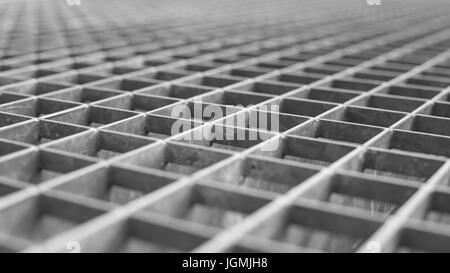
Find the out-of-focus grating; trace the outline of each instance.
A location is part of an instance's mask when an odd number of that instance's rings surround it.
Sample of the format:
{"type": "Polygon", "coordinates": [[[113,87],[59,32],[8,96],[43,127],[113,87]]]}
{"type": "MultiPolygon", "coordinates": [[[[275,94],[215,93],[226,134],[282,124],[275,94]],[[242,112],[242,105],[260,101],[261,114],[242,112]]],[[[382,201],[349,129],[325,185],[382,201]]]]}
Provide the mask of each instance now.
{"type": "Polygon", "coordinates": [[[450,25],[448,1],[387,1],[378,7],[366,5],[365,1],[290,0],[272,1],[265,0],[227,1],[209,0],[131,1],[81,0],[79,5],[69,5],[70,1],[0,0],[0,174],[0,252],[70,251],[66,244],[78,241],[83,252],[174,252],[178,251],[333,252],[450,252],[450,88],[450,25]],[[226,115],[195,115],[196,109],[204,110],[217,105],[226,115]],[[223,140],[216,135],[195,139],[207,128],[227,137],[223,140]],[[190,111],[188,116],[174,116],[173,111],[184,104],[190,111]],[[258,115],[268,116],[268,124],[251,122],[258,115]],[[176,133],[172,130],[180,121],[185,125],[176,133]]]}

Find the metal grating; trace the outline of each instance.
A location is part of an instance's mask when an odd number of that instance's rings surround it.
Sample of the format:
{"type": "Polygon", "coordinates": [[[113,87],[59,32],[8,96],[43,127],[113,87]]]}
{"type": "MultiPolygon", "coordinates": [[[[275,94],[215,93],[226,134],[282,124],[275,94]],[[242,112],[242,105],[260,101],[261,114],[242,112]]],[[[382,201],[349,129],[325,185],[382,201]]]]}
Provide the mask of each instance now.
{"type": "Polygon", "coordinates": [[[146,1],[133,0],[5,1],[0,6],[0,252],[70,252],[75,241],[83,252],[186,252],[450,252],[450,89],[450,22],[448,1],[385,1],[382,6],[368,6],[364,0],[342,1],[253,0],[249,1],[146,1]],[[211,125],[217,131],[231,129],[226,122],[243,115],[248,119],[268,105],[279,105],[279,130],[263,130],[247,122],[231,128],[232,133],[258,134],[258,140],[218,140],[186,141],[184,137],[211,125]],[[178,119],[169,113],[179,105],[196,106],[219,105],[230,110],[225,117],[188,120],[193,127],[175,136],[170,129],[178,119]],[[280,144],[274,152],[263,149],[275,142],[280,144]]]}

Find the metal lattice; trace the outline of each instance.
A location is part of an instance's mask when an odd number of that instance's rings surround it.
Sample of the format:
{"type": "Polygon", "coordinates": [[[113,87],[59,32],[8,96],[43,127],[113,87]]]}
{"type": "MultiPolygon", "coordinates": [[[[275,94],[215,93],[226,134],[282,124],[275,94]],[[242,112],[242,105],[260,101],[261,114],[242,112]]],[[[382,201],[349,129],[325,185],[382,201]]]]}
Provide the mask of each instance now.
{"type": "Polygon", "coordinates": [[[446,88],[450,83],[450,6],[448,1],[384,1],[381,6],[370,6],[364,1],[227,0],[179,1],[97,0],[31,1],[0,1],[0,250],[6,252],[69,251],[71,243],[78,242],[83,252],[192,251],[203,252],[412,252],[450,252],[450,91],[446,88]],[[218,118],[184,118],[193,128],[174,135],[170,130],[178,119],[170,114],[177,105],[197,106],[218,105],[228,110],[226,116],[218,118]],[[184,136],[198,132],[207,126],[237,134],[258,134],[256,141],[210,139],[187,141],[184,136]],[[250,116],[271,105],[279,105],[279,128],[264,130],[248,122],[250,116]],[[242,116],[247,122],[233,127],[226,122],[242,116]],[[273,152],[263,148],[275,142],[280,145],[273,152]]]}

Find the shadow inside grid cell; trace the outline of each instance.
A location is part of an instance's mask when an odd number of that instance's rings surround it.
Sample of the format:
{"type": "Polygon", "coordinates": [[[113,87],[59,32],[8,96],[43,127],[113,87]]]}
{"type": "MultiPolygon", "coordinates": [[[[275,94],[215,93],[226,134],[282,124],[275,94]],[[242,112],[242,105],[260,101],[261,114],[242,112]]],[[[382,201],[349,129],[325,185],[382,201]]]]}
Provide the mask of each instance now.
{"type": "Polygon", "coordinates": [[[268,100],[272,98],[272,96],[262,95],[258,95],[250,93],[245,92],[225,91],[222,92],[215,92],[204,96],[200,98],[202,102],[203,101],[209,103],[213,103],[231,106],[240,107],[249,107],[263,102],[268,100]]]}
{"type": "Polygon", "coordinates": [[[363,97],[352,104],[366,107],[372,108],[383,109],[396,111],[407,112],[411,112],[418,108],[426,102],[425,100],[410,98],[406,98],[398,97],[383,95],[373,95],[369,96],[363,97]]]}
{"type": "Polygon", "coordinates": [[[60,100],[67,101],[83,103],[89,103],[94,102],[105,99],[115,96],[121,95],[123,93],[115,91],[106,89],[86,87],[75,87],[70,89],[62,91],[52,93],[47,95],[43,95],[43,97],[60,100]]]}
{"type": "Polygon", "coordinates": [[[0,212],[0,221],[7,224],[0,226],[0,233],[10,237],[13,240],[24,240],[29,242],[29,244],[42,242],[50,238],[58,235],[74,227],[92,219],[100,215],[105,212],[98,209],[75,203],[52,196],[45,195],[41,195],[29,198],[11,205],[0,212]],[[11,215],[16,216],[11,218],[11,215]]]}
{"type": "Polygon", "coordinates": [[[129,156],[122,158],[119,162],[128,165],[132,165],[185,175],[190,175],[213,164],[228,158],[231,154],[224,151],[216,151],[198,146],[192,146],[180,143],[167,143],[163,144],[159,144],[140,151],[129,156]]]}
{"type": "Polygon", "coordinates": [[[132,117],[138,114],[133,112],[107,108],[94,106],[90,106],[88,107],[83,107],[64,112],[60,114],[56,114],[48,119],[56,121],[61,122],[84,126],[94,127],[94,128],[98,127],[118,121],[132,117]]]}
{"type": "Polygon", "coordinates": [[[308,100],[291,98],[282,99],[270,102],[259,107],[262,110],[278,111],[282,113],[304,116],[313,117],[317,116],[337,106],[337,104],[327,103],[323,102],[319,102],[308,100]],[[266,107],[266,109],[263,108],[266,107]]]}
{"type": "Polygon", "coordinates": [[[91,86],[97,88],[105,88],[114,90],[125,91],[134,91],[148,87],[156,84],[157,83],[151,81],[137,80],[127,79],[124,79],[120,80],[107,80],[97,83],[90,85],[91,86]]]}
{"type": "Polygon", "coordinates": [[[27,116],[34,117],[40,117],[59,112],[76,107],[81,105],[79,104],[55,100],[40,98],[33,97],[31,98],[22,100],[6,104],[0,105],[0,111],[27,116]]]}
{"type": "Polygon", "coordinates": [[[360,156],[352,158],[351,160],[345,163],[344,168],[376,176],[378,176],[399,179],[416,182],[425,182],[442,166],[445,161],[424,157],[417,155],[411,155],[403,153],[391,151],[386,151],[378,149],[369,149],[360,156]]]}
{"type": "Polygon", "coordinates": [[[305,122],[310,118],[301,116],[276,112],[272,112],[259,110],[252,110],[247,113],[239,113],[232,117],[227,117],[224,124],[228,124],[228,122],[232,122],[237,127],[243,127],[256,130],[263,130],[271,132],[284,132],[305,122]],[[244,118],[245,122],[241,122],[244,118]]]}
{"type": "Polygon", "coordinates": [[[368,108],[358,107],[349,106],[344,108],[337,109],[337,110],[322,116],[323,119],[327,119],[336,120],[353,123],[369,125],[383,127],[389,127],[399,121],[406,116],[405,114],[391,111],[380,111],[368,108]]]}
{"type": "Polygon", "coordinates": [[[33,150],[35,151],[25,151],[10,157],[0,160],[0,176],[3,177],[18,181],[25,182],[32,184],[38,184],[60,176],[64,174],[72,172],[88,166],[96,162],[95,161],[77,158],[54,152],[38,150],[40,151],[33,150]]]}
{"type": "Polygon", "coordinates": [[[277,149],[266,151],[268,150],[264,145],[256,150],[253,154],[272,157],[294,162],[316,165],[323,166],[328,166],[353,150],[357,147],[348,145],[331,143],[324,141],[292,136],[288,136],[278,140],[271,140],[265,145],[270,145],[270,141],[279,141],[277,149]]]}
{"type": "Polygon", "coordinates": [[[116,166],[102,167],[73,177],[65,181],[61,184],[53,188],[53,190],[63,191],[72,194],[119,205],[124,205],[147,194],[167,185],[177,180],[179,176],[167,174],[163,176],[148,172],[132,170],[116,166]]]}
{"type": "Polygon", "coordinates": [[[62,138],[85,131],[88,128],[79,127],[61,123],[45,120],[31,120],[24,123],[11,126],[7,128],[0,129],[0,138],[7,139],[14,141],[37,145],[43,144],[57,139],[62,138]]]}
{"type": "Polygon", "coordinates": [[[290,135],[296,135],[306,137],[336,141],[345,143],[356,144],[354,143],[362,144],[370,140],[377,135],[381,133],[383,129],[379,127],[375,127],[342,122],[325,120],[317,120],[300,127],[289,132],[290,135]]]}
{"type": "MultiPolygon", "coordinates": [[[[222,150],[240,152],[259,144],[273,137],[274,133],[263,131],[259,131],[252,129],[241,128],[230,126],[215,125],[213,126],[201,126],[191,131],[179,135],[174,138],[175,140],[191,144],[199,145],[222,150]]],[[[274,148],[270,147],[269,148],[275,149],[277,144],[276,142],[274,148]]]]}
{"type": "Polygon", "coordinates": [[[28,117],[23,116],[0,112],[0,128],[14,124],[23,122],[31,119],[28,117]]]}
{"type": "Polygon", "coordinates": [[[152,139],[123,134],[103,131],[91,131],[91,130],[84,133],[52,143],[50,143],[45,147],[52,149],[60,150],[73,153],[104,159],[109,159],[142,147],[155,142],[152,139]]]}
{"type": "Polygon", "coordinates": [[[144,94],[162,96],[173,98],[182,99],[187,99],[192,97],[201,95],[210,92],[214,89],[205,87],[185,84],[163,84],[161,85],[157,85],[152,87],[145,90],[139,91],[139,94],[144,94]]]}
{"type": "Polygon", "coordinates": [[[204,86],[209,87],[214,87],[221,88],[232,85],[239,82],[242,79],[228,76],[203,76],[197,78],[184,81],[183,84],[196,85],[204,86]]]}
{"type": "Polygon", "coordinates": [[[27,81],[23,83],[19,83],[9,87],[5,87],[2,91],[13,93],[20,95],[35,95],[35,96],[53,92],[56,91],[66,89],[71,87],[73,85],[58,83],[54,83],[39,81],[27,81]]]}
{"type": "Polygon", "coordinates": [[[247,195],[242,193],[204,185],[196,185],[179,190],[170,196],[160,201],[156,204],[148,206],[146,210],[157,213],[209,226],[220,228],[229,228],[244,220],[247,215],[252,213],[271,201],[271,199],[253,195],[247,195]]]}
{"type": "Polygon", "coordinates": [[[306,203],[301,205],[294,205],[275,215],[269,220],[256,228],[252,233],[258,236],[264,237],[289,244],[296,245],[311,251],[320,251],[336,253],[356,251],[369,236],[376,231],[380,224],[376,221],[354,217],[345,214],[337,213],[333,210],[327,209],[325,204],[315,203],[315,205],[306,203]]]}
{"type": "Polygon", "coordinates": [[[237,91],[241,90],[250,92],[261,93],[269,95],[281,95],[288,92],[298,88],[302,86],[300,85],[299,85],[284,83],[273,81],[256,81],[256,82],[248,84],[233,88],[237,90],[237,91]]]}
{"type": "Polygon", "coordinates": [[[381,179],[376,179],[364,177],[359,175],[337,174],[319,184],[303,196],[305,197],[320,200],[334,204],[363,210],[369,212],[368,216],[376,217],[383,219],[391,215],[411,197],[418,189],[418,185],[412,185],[404,183],[395,183],[387,182],[381,179]]]}
{"type": "Polygon", "coordinates": [[[153,138],[164,139],[183,132],[194,128],[201,125],[201,123],[190,120],[184,120],[177,118],[147,114],[149,115],[139,116],[129,119],[104,127],[105,130],[108,130],[137,135],[144,136],[152,137],[153,138]],[[181,124],[181,126],[177,126],[177,124],[181,124]]]}
{"type": "Polygon", "coordinates": [[[126,110],[143,113],[155,110],[166,106],[178,102],[178,100],[168,98],[153,96],[138,94],[122,94],[124,95],[114,97],[95,104],[101,106],[111,108],[126,110]]]}
{"type": "Polygon", "coordinates": [[[450,119],[448,118],[435,117],[422,115],[417,115],[410,118],[401,124],[399,125],[398,129],[400,129],[418,132],[446,136],[450,136],[450,119]]]}
{"type": "Polygon", "coordinates": [[[319,88],[314,88],[307,90],[303,90],[292,95],[291,97],[296,98],[312,100],[329,102],[336,103],[343,103],[356,97],[361,94],[359,93],[350,91],[346,91],[338,89],[327,87],[317,87],[319,88]]]}
{"type": "Polygon", "coordinates": [[[248,158],[236,160],[212,172],[205,177],[207,180],[216,181],[243,188],[253,189],[273,193],[283,194],[300,184],[318,172],[319,168],[312,166],[311,167],[304,165],[300,165],[286,164],[282,162],[255,156],[246,157],[248,158]]]}
{"type": "Polygon", "coordinates": [[[400,130],[395,130],[385,135],[375,142],[372,146],[387,149],[395,150],[399,150],[418,153],[439,156],[450,157],[450,137],[441,136],[400,130]]]}

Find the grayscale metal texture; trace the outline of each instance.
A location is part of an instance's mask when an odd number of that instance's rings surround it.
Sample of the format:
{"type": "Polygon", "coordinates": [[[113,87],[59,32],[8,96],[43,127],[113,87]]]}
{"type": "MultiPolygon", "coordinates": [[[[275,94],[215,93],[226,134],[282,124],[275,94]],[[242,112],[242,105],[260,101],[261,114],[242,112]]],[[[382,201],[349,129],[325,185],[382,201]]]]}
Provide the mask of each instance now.
{"type": "Polygon", "coordinates": [[[38,0],[13,1],[1,0],[0,5],[0,252],[70,252],[74,242],[87,252],[450,252],[450,68],[450,1],[383,1],[347,0],[244,0],[126,0],[38,0]],[[269,105],[279,105],[279,129],[254,127],[250,122],[230,128],[234,134],[258,132],[258,140],[219,140],[187,141],[184,137],[210,125],[216,130],[230,129],[226,122],[240,116],[247,118],[269,105]],[[193,128],[173,135],[170,129],[179,118],[170,114],[176,105],[199,106],[220,105],[230,110],[226,116],[218,118],[189,118],[193,128]],[[275,142],[280,144],[273,152],[263,148],[275,142]]]}

